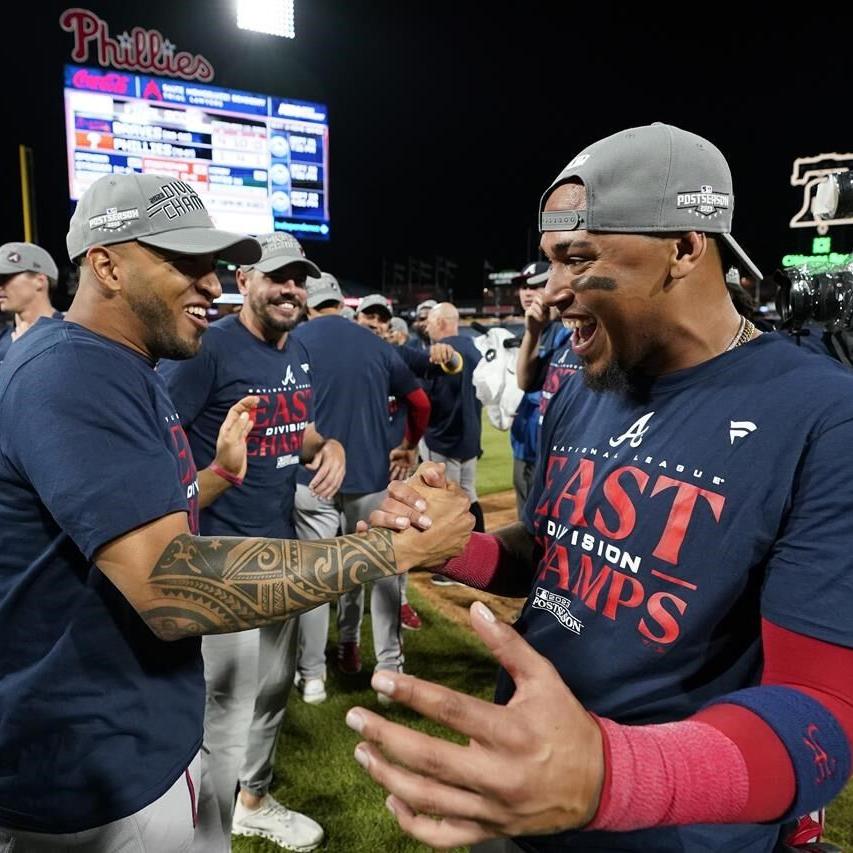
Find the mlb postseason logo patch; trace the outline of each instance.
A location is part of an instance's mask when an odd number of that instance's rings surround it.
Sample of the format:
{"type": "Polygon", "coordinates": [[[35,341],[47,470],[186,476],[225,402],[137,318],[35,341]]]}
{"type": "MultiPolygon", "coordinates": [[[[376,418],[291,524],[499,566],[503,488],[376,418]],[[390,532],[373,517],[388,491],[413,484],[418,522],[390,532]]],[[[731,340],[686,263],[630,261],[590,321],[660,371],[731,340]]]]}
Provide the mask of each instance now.
{"type": "Polygon", "coordinates": [[[721,211],[728,211],[730,207],[730,195],[726,193],[714,192],[711,185],[702,185],[698,191],[686,192],[678,192],[676,205],[678,210],[691,210],[697,217],[710,218],[717,217],[721,211]]]}
{"type": "Polygon", "coordinates": [[[571,600],[541,587],[537,587],[532,605],[533,609],[541,609],[551,613],[564,628],[579,635],[584,626],[582,622],[570,612],[571,600]]]}
{"type": "Polygon", "coordinates": [[[258,238],[265,253],[271,253],[277,250],[282,249],[297,252],[304,257],[304,251],[301,245],[296,238],[286,232],[277,232],[272,234],[263,236],[258,238]]]}
{"type": "Polygon", "coordinates": [[[158,193],[150,198],[146,211],[147,215],[152,218],[162,215],[171,221],[195,211],[205,211],[203,203],[193,187],[183,181],[175,181],[163,185],[158,193]]]}
{"type": "Polygon", "coordinates": [[[139,219],[139,212],[138,208],[133,208],[121,210],[114,207],[105,210],[102,214],[94,216],[89,219],[88,224],[90,230],[110,231],[111,232],[119,231],[125,228],[133,221],[139,219]]]}
{"type": "Polygon", "coordinates": [[[7,256],[7,260],[12,263],[21,263],[21,255],[16,251],[10,251],[7,256]]]}

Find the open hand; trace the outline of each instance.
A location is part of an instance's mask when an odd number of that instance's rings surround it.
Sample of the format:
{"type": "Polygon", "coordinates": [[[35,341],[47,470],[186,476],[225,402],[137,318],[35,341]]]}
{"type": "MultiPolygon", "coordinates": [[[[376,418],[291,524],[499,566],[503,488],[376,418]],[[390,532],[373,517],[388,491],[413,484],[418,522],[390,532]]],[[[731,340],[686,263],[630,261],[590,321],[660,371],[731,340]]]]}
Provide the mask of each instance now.
{"type": "Polygon", "coordinates": [[[597,808],[604,777],[603,744],[598,725],[566,686],[553,666],[508,625],[500,623],[482,602],[471,605],[471,626],[514,680],[517,690],[506,706],[499,706],[402,673],[382,671],[373,674],[373,689],[470,739],[465,747],[415,731],[357,706],[347,714],[346,723],[364,739],[356,748],[355,758],[390,795],[385,802],[405,832],[430,847],[445,848],[469,845],[494,837],[553,833],[588,824],[597,808]]]}

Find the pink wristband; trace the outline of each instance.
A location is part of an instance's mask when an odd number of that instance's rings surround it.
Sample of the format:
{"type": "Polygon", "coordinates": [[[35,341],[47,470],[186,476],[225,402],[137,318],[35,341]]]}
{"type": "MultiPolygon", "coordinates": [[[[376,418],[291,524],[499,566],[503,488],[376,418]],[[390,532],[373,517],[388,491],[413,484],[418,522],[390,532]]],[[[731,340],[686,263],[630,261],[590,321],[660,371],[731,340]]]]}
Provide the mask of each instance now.
{"type": "Polygon", "coordinates": [[[227,471],[215,462],[213,462],[208,467],[210,471],[235,486],[240,486],[243,482],[243,478],[234,475],[227,471]]]}
{"type": "Polygon", "coordinates": [[[747,768],[740,750],[729,738],[711,725],[690,720],[672,723],[636,726],[620,725],[611,720],[595,717],[605,741],[605,778],[597,812],[585,829],[596,830],[624,831],[661,826],[697,823],[736,823],[748,799],[749,783],[747,768]]]}

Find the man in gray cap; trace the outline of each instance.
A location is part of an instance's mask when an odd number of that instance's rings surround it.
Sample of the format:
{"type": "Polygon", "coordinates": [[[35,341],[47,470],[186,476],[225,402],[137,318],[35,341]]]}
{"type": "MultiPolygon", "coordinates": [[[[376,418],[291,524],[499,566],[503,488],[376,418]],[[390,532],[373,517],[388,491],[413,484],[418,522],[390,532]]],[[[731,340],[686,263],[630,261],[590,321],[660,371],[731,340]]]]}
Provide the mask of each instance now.
{"type": "Polygon", "coordinates": [[[414,317],[412,324],[412,332],[408,340],[407,344],[417,349],[428,351],[431,343],[429,336],[426,330],[426,324],[431,310],[439,303],[434,299],[427,299],[416,306],[414,317]]]}
{"type": "Polygon", "coordinates": [[[846,463],[853,440],[853,375],[818,355],[791,346],[779,335],[760,335],[732,304],[724,280],[728,254],[751,273],[759,271],[732,236],[733,187],[727,160],[710,141],[675,127],[657,124],[620,131],[581,150],[546,191],[540,205],[541,247],[552,266],[544,298],[572,331],[572,349],[584,365],[553,396],[542,423],[540,459],[522,522],[473,539],[465,554],[440,570],[449,576],[501,594],[529,596],[514,630],[475,604],[471,623],[502,664],[495,706],[401,674],[384,674],[373,685],[471,738],[465,748],[401,730],[363,709],[351,710],[347,721],[369,742],[356,747],[356,757],[393,795],[387,803],[404,829],[429,846],[447,848],[510,835],[490,849],[662,851],[783,849],[787,822],[826,805],[844,786],[850,773],[853,726],[853,622],[842,615],[853,609],[853,481],[846,463]]]}
{"type": "Polygon", "coordinates": [[[408,325],[402,317],[392,317],[390,321],[388,331],[386,334],[386,340],[393,345],[398,346],[402,346],[406,344],[409,334],[409,330],[408,325]]]}
{"type": "Polygon", "coordinates": [[[51,304],[50,294],[57,284],[58,269],[51,256],[42,248],[29,242],[12,242],[0,246],[0,311],[14,314],[14,326],[4,328],[0,333],[0,362],[2,362],[12,342],[17,339],[42,316],[60,318],[61,314],[51,304]]]}
{"type": "MultiPolygon", "coordinates": [[[[293,503],[300,460],[310,468],[310,488],[318,495],[329,498],[336,493],[346,470],[343,447],[336,441],[327,441],[314,429],[309,360],[305,349],[288,335],[305,313],[306,280],[320,277],[319,268],[305,256],[300,243],[289,234],[279,232],[258,236],[263,254],[254,264],[240,266],[235,277],[244,301],[240,312],[213,323],[203,339],[199,354],[194,359],[161,362],[159,367],[188,438],[195,462],[203,466],[214,457],[218,427],[228,409],[246,394],[258,394],[254,427],[247,437],[248,465],[240,489],[232,489],[200,514],[200,533],[212,536],[261,536],[279,539],[294,538],[293,503]]],[[[296,619],[263,626],[258,629],[202,638],[207,696],[202,772],[205,780],[194,848],[205,853],[230,849],[231,834],[269,837],[287,849],[311,850],[323,840],[323,829],[310,818],[286,808],[269,794],[273,755],[295,672],[297,625],[296,619]],[[241,787],[235,808],[233,793],[238,779],[241,787]]]]}
{"type": "Polygon", "coordinates": [[[393,313],[391,303],[383,294],[371,294],[361,299],[356,310],[356,321],[361,325],[369,329],[380,338],[385,339],[393,313]]]}
{"type": "Polygon", "coordinates": [[[262,248],[254,238],[217,230],[192,186],[168,177],[132,174],[102,176],[80,199],[66,239],[71,260],[80,265],[80,284],[65,321],[43,319],[12,348],[0,371],[0,704],[0,849],[186,851],[194,836],[204,709],[204,679],[199,635],[240,631],[289,618],[370,579],[392,577],[424,559],[432,561],[464,544],[471,525],[466,499],[450,490],[440,496],[451,511],[448,523],[437,523],[435,546],[387,532],[311,544],[258,537],[198,536],[198,510],[232,487],[239,490],[246,471],[246,437],[253,426],[252,413],[267,391],[258,389],[227,412],[211,465],[198,473],[179,416],[154,365],[160,358],[192,358],[199,350],[211,302],[221,293],[214,266],[218,258],[249,266],[259,260],[262,248]]]}

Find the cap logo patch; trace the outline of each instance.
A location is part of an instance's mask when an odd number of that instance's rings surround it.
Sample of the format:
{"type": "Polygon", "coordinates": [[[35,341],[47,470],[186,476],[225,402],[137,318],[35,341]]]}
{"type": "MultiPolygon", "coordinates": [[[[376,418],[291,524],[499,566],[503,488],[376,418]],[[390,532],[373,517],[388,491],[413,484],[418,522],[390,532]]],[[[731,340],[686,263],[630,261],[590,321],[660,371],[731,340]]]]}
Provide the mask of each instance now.
{"type": "Polygon", "coordinates": [[[171,221],[195,211],[205,211],[204,204],[194,189],[187,183],[180,181],[175,181],[163,185],[159,192],[149,199],[149,203],[146,212],[150,218],[162,215],[171,221]]]}
{"type": "Polygon", "coordinates": [[[90,230],[111,231],[118,231],[126,227],[130,222],[139,218],[139,212],[138,208],[133,208],[121,210],[114,208],[107,208],[104,213],[91,217],[88,222],[90,230]]]}
{"type": "Polygon", "coordinates": [[[691,210],[697,217],[713,218],[719,215],[720,211],[728,211],[730,207],[730,195],[726,193],[714,192],[711,185],[702,185],[698,191],[688,192],[681,192],[677,194],[677,208],[691,210]]]}
{"type": "Polygon", "coordinates": [[[298,251],[304,257],[304,251],[300,243],[292,236],[284,232],[270,236],[260,241],[265,252],[272,252],[281,248],[298,251]]]}
{"type": "Polygon", "coordinates": [[[21,263],[21,256],[17,251],[12,251],[8,253],[7,258],[8,261],[14,263],[21,263]]]}
{"type": "Polygon", "coordinates": [[[569,169],[578,167],[582,165],[590,158],[590,154],[579,154],[570,161],[565,168],[569,169]]]}

